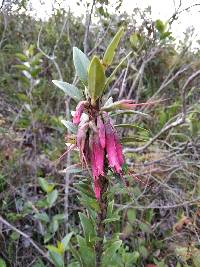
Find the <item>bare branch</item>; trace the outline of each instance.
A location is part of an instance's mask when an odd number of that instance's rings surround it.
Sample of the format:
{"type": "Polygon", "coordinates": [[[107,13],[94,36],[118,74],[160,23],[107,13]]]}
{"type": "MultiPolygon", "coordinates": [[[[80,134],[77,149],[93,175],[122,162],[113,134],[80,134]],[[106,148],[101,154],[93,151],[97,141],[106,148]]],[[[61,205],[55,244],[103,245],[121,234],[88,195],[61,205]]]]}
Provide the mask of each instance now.
{"type": "Polygon", "coordinates": [[[96,0],[93,0],[90,12],[86,14],[86,26],[85,24],[86,29],[84,37],[83,45],[84,47],[84,53],[87,54],[88,46],[88,42],[89,30],[91,22],[92,12],[93,14],[93,9],[95,5],[96,0]]]}
{"type": "Polygon", "coordinates": [[[134,148],[130,148],[124,149],[124,153],[131,152],[142,152],[146,149],[157,140],[160,136],[166,132],[167,132],[173,128],[174,128],[184,123],[185,122],[187,110],[186,109],[186,90],[188,86],[194,79],[200,75],[200,70],[199,70],[193,74],[188,78],[183,86],[182,91],[182,115],[181,113],[175,121],[169,124],[169,122],[163,127],[159,133],[158,133],[143,146],[142,147],[134,148]]]}
{"type": "Polygon", "coordinates": [[[29,236],[20,230],[18,229],[7,221],[0,216],[0,222],[5,225],[10,229],[16,232],[22,236],[29,241],[36,250],[45,258],[50,262],[53,263],[51,259],[49,257],[47,253],[48,252],[43,251],[30,237],[31,236],[29,236]]]}
{"type": "MultiPolygon", "coordinates": [[[[43,51],[40,46],[40,38],[42,30],[42,27],[44,26],[41,26],[38,36],[37,43],[37,49],[48,59],[53,62],[54,65],[56,69],[60,80],[63,80],[62,74],[58,64],[55,59],[55,54],[54,56],[55,50],[54,48],[53,53],[53,54],[54,55],[50,56],[43,51]]],[[[57,46],[57,41],[56,44],[57,46]]]]}
{"type": "Polygon", "coordinates": [[[0,10],[3,8],[5,1],[6,0],[2,0],[1,7],[0,5],[0,10]]]}
{"type": "Polygon", "coordinates": [[[160,50],[160,48],[155,49],[151,50],[148,56],[142,63],[140,68],[138,72],[138,74],[133,82],[133,83],[129,91],[128,98],[129,99],[131,98],[132,94],[136,87],[140,79],[142,79],[144,72],[145,67],[149,62],[150,61],[153,59],[160,50]]]}

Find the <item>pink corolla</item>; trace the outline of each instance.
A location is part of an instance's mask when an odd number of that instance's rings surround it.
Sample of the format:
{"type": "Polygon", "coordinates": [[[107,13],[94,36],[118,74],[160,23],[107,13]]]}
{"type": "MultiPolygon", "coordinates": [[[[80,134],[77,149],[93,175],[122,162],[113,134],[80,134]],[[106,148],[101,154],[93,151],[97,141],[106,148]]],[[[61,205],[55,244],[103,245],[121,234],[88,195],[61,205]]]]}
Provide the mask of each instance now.
{"type": "Polygon", "coordinates": [[[81,119],[81,116],[84,110],[87,103],[87,101],[80,101],[77,106],[76,109],[75,113],[73,117],[73,123],[75,124],[79,124],[81,119]]]}
{"type": "Polygon", "coordinates": [[[100,142],[100,140],[98,132],[92,132],[90,138],[90,161],[92,170],[92,174],[94,179],[94,189],[96,198],[99,199],[100,197],[100,177],[103,176],[104,176],[104,161],[105,151],[100,142]]]}
{"type": "Polygon", "coordinates": [[[120,174],[122,171],[122,166],[124,162],[122,151],[122,147],[119,141],[119,138],[115,129],[111,121],[111,120],[106,112],[104,112],[105,129],[106,135],[106,149],[108,160],[109,166],[116,172],[120,174]]]}
{"type": "Polygon", "coordinates": [[[79,127],[77,134],[77,139],[76,144],[77,142],[77,147],[79,148],[80,156],[81,161],[83,166],[85,166],[87,161],[87,153],[85,156],[85,146],[87,142],[87,138],[86,137],[89,126],[89,123],[87,123],[83,124],[83,125],[79,127]]]}

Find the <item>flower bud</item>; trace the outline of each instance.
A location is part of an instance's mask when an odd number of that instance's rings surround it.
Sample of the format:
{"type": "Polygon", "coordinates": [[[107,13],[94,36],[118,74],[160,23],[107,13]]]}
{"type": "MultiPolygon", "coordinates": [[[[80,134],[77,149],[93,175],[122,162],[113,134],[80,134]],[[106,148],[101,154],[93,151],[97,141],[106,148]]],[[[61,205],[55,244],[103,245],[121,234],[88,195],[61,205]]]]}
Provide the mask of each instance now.
{"type": "Polygon", "coordinates": [[[98,132],[91,132],[90,137],[90,160],[92,171],[93,176],[94,180],[94,189],[96,198],[99,199],[100,197],[100,189],[99,182],[100,176],[103,176],[104,174],[104,157],[105,153],[104,150],[101,145],[99,137],[98,132]]]}
{"type": "Polygon", "coordinates": [[[85,151],[84,150],[86,139],[87,133],[89,126],[89,125],[90,124],[86,123],[84,124],[80,127],[79,128],[77,134],[77,147],[79,148],[80,156],[81,161],[83,165],[86,163],[85,151]]]}
{"type": "Polygon", "coordinates": [[[75,124],[79,124],[80,122],[81,116],[83,112],[86,105],[87,105],[87,101],[80,101],[77,106],[76,109],[75,113],[73,117],[73,123],[75,124]]]}
{"type": "Polygon", "coordinates": [[[129,110],[134,108],[137,104],[136,105],[134,100],[119,100],[121,101],[117,101],[109,105],[102,107],[101,110],[106,111],[122,110],[129,110]]]}

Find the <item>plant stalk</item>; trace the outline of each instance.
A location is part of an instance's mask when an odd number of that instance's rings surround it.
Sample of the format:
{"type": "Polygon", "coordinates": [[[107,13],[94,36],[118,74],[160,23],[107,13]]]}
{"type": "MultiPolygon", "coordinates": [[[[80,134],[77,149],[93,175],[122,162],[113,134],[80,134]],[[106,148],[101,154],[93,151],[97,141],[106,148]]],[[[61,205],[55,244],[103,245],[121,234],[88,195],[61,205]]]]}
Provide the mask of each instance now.
{"type": "Polygon", "coordinates": [[[96,266],[94,267],[100,267],[101,265],[102,256],[103,252],[103,241],[105,233],[105,224],[103,221],[106,219],[107,213],[108,200],[107,197],[107,189],[109,184],[108,179],[104,176],[105,177],[101,177],[100,182],[101,180],[101,196],[99,202],[100,210],[97,216],[97,235],[99,239],[96,244],[95,248],[96,260],[96,266]]]}

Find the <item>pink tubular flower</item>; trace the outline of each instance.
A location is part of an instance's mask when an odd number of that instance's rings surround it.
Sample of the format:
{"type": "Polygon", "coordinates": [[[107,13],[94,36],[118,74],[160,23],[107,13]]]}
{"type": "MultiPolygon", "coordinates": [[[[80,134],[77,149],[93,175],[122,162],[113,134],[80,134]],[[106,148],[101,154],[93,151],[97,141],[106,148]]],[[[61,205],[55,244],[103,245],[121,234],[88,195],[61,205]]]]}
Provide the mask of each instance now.
{"type": "Polygon", "coordinates": [[[128,109],[133,109],[136,105],[134,100],[120,100],[122,101],[118,101],[114,103],[114,104],[118,105],[120,109],[125,109],[130,110],[128,109]]]}
{"type": "Polygon", "coordinates": [[[146,106],[162,102],[163,101],[167,101],[165,100],[158,100],[150,102],[140,103],[135,103],[135,101],[133,100],[119,100],[121,101],[117,101],[107,106],[102,107],[101,110],[101,111],[105,111],[122,110],[132,110],[139,106],[146,106]]]}
{"type": "Polygon", "coordinates": [[[90,158],[92,170],[92,172],[94,180],[94,189],[96,198],[99,199],[100,197],[100,187],[99,182],[100,176],[103,176],[104,174],[104,150],[101,145],[98,133],[93,132],[90,137],[91,138],[90,143],[90,158]]]}
{"type": "Polygon", "coordinates": [[[76,109],[75,113],[73,117],[73,122],[74,124],[78,124],[80,123],[80,119],[85,107],[86,103],[86,101],[80,101],[77,106],[76,109]]]}
{"type": "Polygon", "coordinates": [[[101,146],[103,147],[101,148],[105,148],[105,127],[103,122],[100,116],[98,116],[97,119],[97,125],[99,137],[101,146]]]}
{"type": "Polygon", "coordinates": [[[124,162],[121,145],[119,141],[119,138],[107,113],[104,112],[105,123],[106,141],[106,149],[108,158],[109,166],[113,168],[117,173],[121,173],[122,169],[122,166],[124,162]]]}
{"type": "Polygon", "coordinates": [[[84,124],[78,129],[77,136],[77,147],[79,148],[80,156],[81,161],[84,166],[86,162],[86,159],[84,153],[85,153],[84,149],[86,141],[86,137],[89,126],[89,125],[90,124],[86,123],[84,124]]]}

